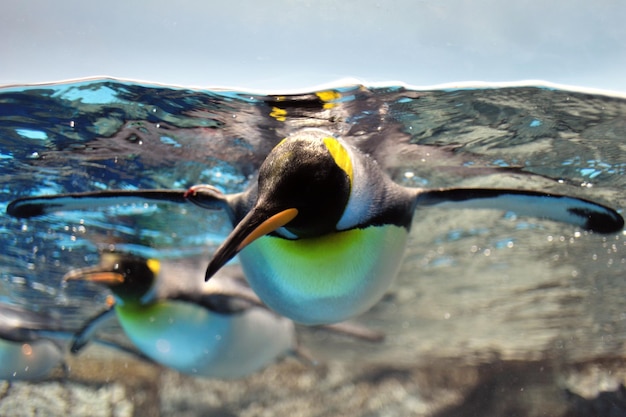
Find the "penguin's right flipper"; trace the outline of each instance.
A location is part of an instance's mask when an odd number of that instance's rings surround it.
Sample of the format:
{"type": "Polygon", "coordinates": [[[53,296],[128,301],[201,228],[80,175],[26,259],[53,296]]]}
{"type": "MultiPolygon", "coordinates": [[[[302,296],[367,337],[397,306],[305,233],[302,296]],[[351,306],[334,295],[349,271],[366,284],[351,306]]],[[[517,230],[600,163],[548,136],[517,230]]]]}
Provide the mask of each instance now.
{"type": "MultiPolygon", "coordinates": [[[[61,211],[86,210],[100,207],[151,202],[158,203],[170,203],[177,204],[186,203],[190,201],[187,197],[187,190],[177,190],[156,189],[152,190],[111,190],[92,192],[25,197],[14,200],[8,205],[6,210],[8,215],[19,218],[31,218],[61,211]]],[[[206,193],[199,193],[193,197],[193,203],[205,208],[222,209],[227,205],[223,195],[217,191],[211,194],[206,193]]]]}
{"type": "Polygon", "coordinates": [[[211,281],[211,283],[220,283],[219,288],[205,287],[205,290],[193,293],[184,293],[171,295],[170,298],[194,303],[203,306],[211,311],[223,314],[237,314],[242,313],[251,308],[267,308],[258,297],[251,288],[233,279],[227,280],[219,280],[211,281]]]}
{"type": "Polygon", "coordinates": [[[225,195],[212,185],[206,184],[198,184],[189,188],[184,194],[184,198],[188,201],[200,207],[213,210],[218,209],[224,209],[234,225],[237,223],[234,206],[238,200],[242,198],[245,193],[225,195]]]}
{"type": "MultiPolygon", "coordinates": [[[[379,343],[383,342],[386,336],[384,332],[372,329],[351,321],[346,321],[338,323],[315,326],[318,329],[335,333],[341,335],[373,343],[379,343]]],[[[307,349],[297,340],[295,345],[289,353],[294,357],[303,363],[309,366],[318,366],[320,363],[308,349],[307,349]]]]}
{"type": "Polygon", "coordinates": [[[420,190],[416,192],[415,204],[416,208],[434,206],[440,208],[453,208],[494,209],[513,212],[519,215],[541,218],[572,224],[587,230],[603,234],[619,232],[624,226],[624,219],[618,212],[611,208],[591,201],[580,198],[534,191],[520,190],[469,188],[448,188],[450,189],[427,190],[420,190]]]}
{"type": "Polygon", "coordinates": [[[384,341],[386,334],[381,331],[375,330],[351,321],[345,321],[338,323],[316,326],[321,329],[342,335],[374,343],[379,343],[384,341]]]}

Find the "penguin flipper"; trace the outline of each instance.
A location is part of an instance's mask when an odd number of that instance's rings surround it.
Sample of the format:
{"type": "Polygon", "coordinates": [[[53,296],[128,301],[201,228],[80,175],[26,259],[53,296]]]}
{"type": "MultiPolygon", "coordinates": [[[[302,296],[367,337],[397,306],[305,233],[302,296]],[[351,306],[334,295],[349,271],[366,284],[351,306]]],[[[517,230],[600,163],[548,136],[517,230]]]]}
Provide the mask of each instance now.
{"type": "Polygon", "coordinates": [[[251,308],[259,308],[268,309],[267,307],[250,287],[247,282],[241,266],[237,265],[228,265],[221,269],[211,281],[207,282],[203,282],[201,287],[192,291],[184,287],[177,291],[172,291],[168,292],[168,298],[184,301],[200,305],[211,311],[223,314],[233,314],[242,313],[251,308]]]}
{"type": "Polygon", "coordinates": [[[227,315],[242,313],[255,305],[246,299],[226,293],[196,294],[181,294],[168,295],[168,299],[197,305],[203,307],[212,312],[227,315]]]}
{"type": "MultiPolygon", "coordinates": [[[[381,331],[371,329],[352,321],[346,321],[337,323],[325,325],[314,326],[315,328],[360,340],[372,343],[380,343],[384,341],[386,334],[381,331]]],[[[309,350],[302,345],[298,339],[295,346],[289,351],[290,355],[307,365],[312,366],[318,366],[320,363],[309,350]]]]}
{"type": "Polygon", "coordinates": [[[351,321],[345,321],[337,323],[317,326],[315,326],[326,331],[327,331],[373,343],[378,343],[383,342],[386,336],[384,332],[377,330],[371,329],[367,327],[351,321]]]}
{"type": "Polygon", "coordinates": [[[267,308],[250,288],[230,286],[219,289],[219,291],[212,290],[206,293],[192,294],[176,294],[169,297],[173,299],[190,302],[203,306],[211,311],[223,314],[235,314],[242,313],[251,308],[267,308]]]}
{"type": "MultiPolygon", "coordinates": [[[[14,200],[8,205],[6,210],[8,215],[19,218],[32,218],[60,211],[83,210],[97,207],[150,202],[179,204],[188,202],[187,190],[176,190],[155,189],[151,190],[111,190],[92,192],[25,197],[14,200]]],[[[194,197],[193,203],[206,208],[223,209],[226,204],[224,197],[221,193],[217,192],[213,194],[201,193],[194,197]]]]}
{"type": "Polygon", "coordinates": [[[584,229],[603,234],[619,232],[624,226],[624,219],[618,212],[609,207],[581,198],[535,191],[520,190],[468,188],[450,188],[448,189],[426,190],[419,190],[414,201],[416,208],[422,207],[435,206],[439,208],[452,208],[495,209],[513,212],[520,215],[547,219],[575,225],[584,229]]]}
{"type": "Polygon", "coordinates": [[[120,351],[131,355],[143,361],[153,363],[157,363],[153,360],[134,347],[126,346],[117,342],[100,338],[95,336],[97,330],[107,322],[115,317],[115,310],[112,305],[110,308],[102,311],[89,319],[71,338],[70,352],[75,355],[81,352],[89,343],[93,343],[120,351]]]}
{"type": "Polygon", "coordinates": [[[90,342],[94,339],[94,335],[98,329],[100,327],[115,316],[115,311],[113,306],[103,311],[88,319],[82,327],[74,334],[70,350],[72,354],[77,354],[90,342]]]}

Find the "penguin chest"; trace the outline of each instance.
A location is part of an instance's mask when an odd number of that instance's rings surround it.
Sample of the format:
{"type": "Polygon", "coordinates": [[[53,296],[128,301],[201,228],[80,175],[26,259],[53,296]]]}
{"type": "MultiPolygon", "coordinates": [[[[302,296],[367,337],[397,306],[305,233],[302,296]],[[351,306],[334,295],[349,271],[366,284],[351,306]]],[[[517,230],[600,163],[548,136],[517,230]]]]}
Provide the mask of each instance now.
{"type": "Polygon", "coordinates": [[[364,312],[381,299],[397,272],[405,249],[408,233],[405,228],[392,225],[384,225],[344,231],[314,238],[291,240],[268,235],[254,241],[239,253],[241,263],[250,285],[257,294],[271,309],[299,323],[311,325],[335,323],[348,319],[364,312]]]}
{"type": "Polygon", "coordinates": [[[252,309],[239,314],[219,314],[191,303],[175,301],[166,301],[147,306],[127,307],[117,307],[118,318],[125,332],[138,349],[158,363],[188,374],[219,378],[238,378],[255,371],[270,363],[293,346],[293,325],[287,320],[263,309],[252,309]]]}

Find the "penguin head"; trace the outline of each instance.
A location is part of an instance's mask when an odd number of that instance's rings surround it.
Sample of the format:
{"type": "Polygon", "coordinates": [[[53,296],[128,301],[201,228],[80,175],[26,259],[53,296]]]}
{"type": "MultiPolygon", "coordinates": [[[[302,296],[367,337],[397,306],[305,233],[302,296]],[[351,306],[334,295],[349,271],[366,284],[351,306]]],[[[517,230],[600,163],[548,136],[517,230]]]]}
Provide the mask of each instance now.
{"type": "Polygon", "coordinates": [[[270,153],[259,170],[257,198],[250,210],[237,225],[213,257],[207,271],[208,278],[246,246],[258,238],[271,233],[290,239],[306,238],[320,236],[336,231],[338,223],[347,207],[351,192],[353,176],[353,165],[350,154],[342,142],[322,131],[316,130],[304,130],[295,135],[282,140],[270,153]]]}
{"type": "Polygon", "coordinates": [[[118,301],[124,304],[145,304],[151,301],[155,281],[160,269],[160,262],[154,259],[147,259],[128,254],[111,252],[101,254],[100,264],[92,267],[82,268],[71,271],[64,276],[64,280],[82,280],[96,283],[108,287],[115,295],[118,301]]]}
{"type": "Polygon", "coordinates": [[[348,152],[336,138],[329,136],[322,137],[315,135],[301,134],[281,141],[268,156],[259,171],[258,186],[258,198],[248,218],[254,218],[262,223],[267,219],[278,214],[282,222],[289,219],[283,226],[288,237],[304,238],[323,235],[335,230],[349,199],[352,179],[352,166],[348,152]]]}

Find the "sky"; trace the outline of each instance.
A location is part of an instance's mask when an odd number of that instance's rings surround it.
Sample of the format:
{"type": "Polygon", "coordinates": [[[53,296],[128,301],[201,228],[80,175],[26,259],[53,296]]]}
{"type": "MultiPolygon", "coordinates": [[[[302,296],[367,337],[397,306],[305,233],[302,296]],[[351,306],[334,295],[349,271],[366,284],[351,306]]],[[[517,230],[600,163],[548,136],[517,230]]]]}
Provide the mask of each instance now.
{"type": "Polygon", "coordinates": [[[626,2],[622,0],[517,0],[513,2],[497,0],[262,0],[207,1],[203,0],[110,0],[103,2],[76,0],[3,0],[0,7],[0,84],[41,83],[84,77],[109,76],[158,83],[200,87],[226,87],[272,91],[304,89],[344,78],[355,78],[365,83],[399,81],[419,86],[470,81],[501,82],[537,79],[562,84],[626,92],[626,2]]]}

